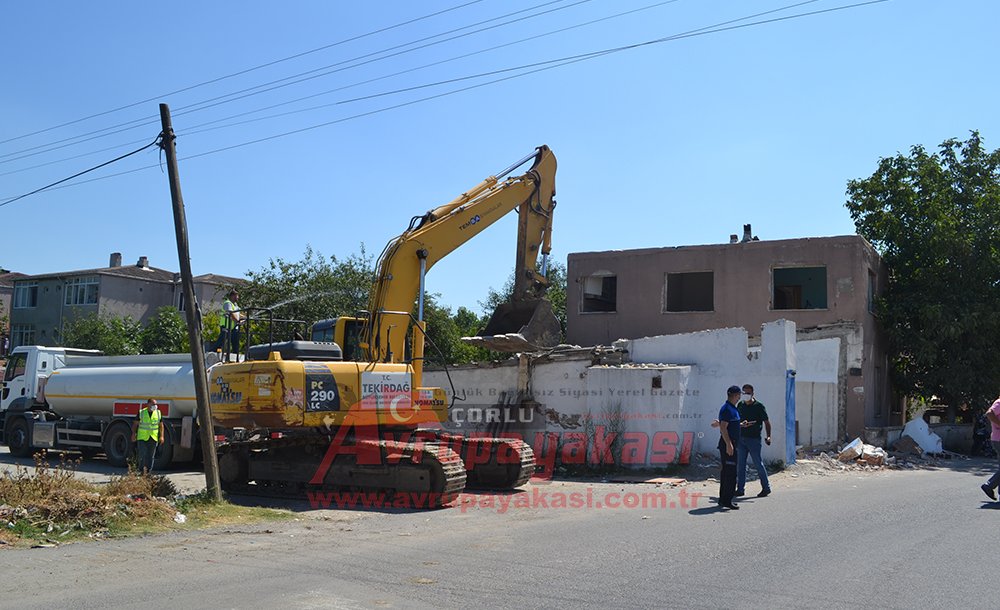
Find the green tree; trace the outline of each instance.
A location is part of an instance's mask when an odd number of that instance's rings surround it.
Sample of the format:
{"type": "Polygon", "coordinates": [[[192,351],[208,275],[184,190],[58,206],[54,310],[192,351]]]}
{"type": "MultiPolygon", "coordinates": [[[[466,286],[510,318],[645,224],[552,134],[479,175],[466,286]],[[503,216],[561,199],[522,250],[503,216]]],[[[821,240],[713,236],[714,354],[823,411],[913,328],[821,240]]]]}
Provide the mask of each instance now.
{"type": "Polygon", "coordinates": [[[909,153],[881,159],[873,176],[848,182],[848,208],[860,234],[870,241],[881,254],[890,271],[885,294],[877,299],[877,312],[889,342],[895,388],[908,395],[927,399],[936,395],[950,406],[952,418],[958,405],[981,406],[1000,391],[1000,310],[1000,241],[1000,151],[987,151],[977,131],[966,141],[946,140],[933,155],[917,145],[909,153]]]}
{"type": "Polygon", "coordinates": [[[158,309],[156,316],[151,319],[140,334],[140,342],[142,353],[147,354],[183,353],[190,351],[186,321],[178,309],[171,306],[166,306],[158,309]]]}
{"type": "Polygon", "coordinates": [[[424,319],[426,321],[427,335],[425,342],[425,364],[430,365],[455,364],[461,362],[458,355],[462,345],[460,339],[462,335],[452,315],[450,308],[438,304],[437,299],[441,296],[437,294],[429,294],[425,296],[424,319]]]}
{"type": "MultiPolygon", "coordinates": [[[[374,266],[373,257],[367,254],[362,243],[360,254],[352,254],[342,260],[334,256],[327,258],[307,246],[302,259],[297,261],[287,261],[281,258],[271,259],[268,265],[257,271],[248,271],[248,284],[239,287],[241,299],[240,305],[244,308],[271,308],[274,318],[300,320],[310,323],[322,319],[345,315],[353,315],[367,307],[369,294],[374,280],[374,266]]],[[[206,321],[206,334],[209,327],[206,321]]]]}
{"type": "Polygon", "coordinates": [[[69,319],[63,329],[63,345],[69,347],[101,350],[107,355],[134,355],[140,353],[141,344],[140,340],[142,328],[140,324],[128,316],[120,317],[94,314],[87,316],[69,319]]]}
{"type": "Polygon", "coordinates": [[[425,360],[427,365],[434,366],[458,364],[496,359],[501,356],[483,348],[471,345],[461,341],[462,337],[475,335],[485,326],[487,319],[477,315],[464,307],[460,307],[453,315],[451,308],[438,304],[439,294],[430,294],[425,299],[425,311],[424,318],[427,323],[428,338],[425,342],[425,360]]]}
{"type": "MultiPolygon", "coordinates": [[[[564,264],[553,262],[549,266],[547,277],[549,281],[549,286],[545,294],[546,298],[552,303],[553,311],[560,323],[563,339],[565,338],[567,317],[566,313],[567,291],[567,270],[564,264]]],[[[501,290],[489,289],[486,300],[479,303],[485,313],[484,325],[497,306],[510,300],[513,294],[514,284],[514,276],[512,272],[501,290]]]]}
{"type": "Polygon", "coordinates": [[[222,318],[221,311],[209,311],[203,313],[202,324],[202,336],[203,346],[206,350],[218,340],[220,332],[222,318]]]}

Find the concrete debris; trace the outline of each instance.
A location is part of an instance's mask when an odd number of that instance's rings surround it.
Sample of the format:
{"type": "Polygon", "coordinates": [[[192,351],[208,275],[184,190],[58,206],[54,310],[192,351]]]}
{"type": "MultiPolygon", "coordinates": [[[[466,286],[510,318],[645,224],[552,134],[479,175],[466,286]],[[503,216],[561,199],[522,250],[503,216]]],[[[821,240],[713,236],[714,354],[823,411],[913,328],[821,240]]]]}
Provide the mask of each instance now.
{"type": "Polygon", "coordinates": [[[534,352],[541,351],[543,348],[530,342],[520,333],[507,333],[505,334],[483,336],[461,337],[461,341],[473,345],[499,352],[534,352]]]}
{"type": "Polygon", "coordinates": [[[894,446],[894,451],[888,452],[876,446],[853,442],[844,447],[844,451],[838,452],[835,447],[830,451],[823,451],[831,447],[814,447],[808,450],[798,452],[796,463],[786,469],[798,473],[824,476],[840,472],[852,472],[879,471],[887,469],[917,469],[927,467],[939,467],[945,462],[951,460],[969,460],[967,456],[946,451],[935,454],[925,453],[918,446],[915,451],[910,447],[916,443],[912,439],[906,440],[901,439],[894,446]],[[858,455],[856,457],[845,459],[841,456],[858,455]],[[908,450],[900,452],[899,447],[908,450]]]}
{"type": "Polygon", "coordinates": [[[591,352],[594,364],[611,366],[624,364],[629,362],[629,355],[627,349],[617,346],[613,347],[597,346],[591,352]]]}
{"type": "Polygon", "coordinates": [[[928,425],[920,416],[908,422],[904,427],[903,435],[911,437],[922,449],[926,453],[939,454],[943,452],[943,442],[941,437],[935,433],[931,432],[928,425]]]}
{"type": "Polygon", "coordinates": [[[905,435],[893,444],[893,450],[898,453],[918,456],[918,457],[923,455],[924,451],[918,443],[911,437],[907,435],[905,435]]]}
{"type": "Polygon", "coordinates": [[[881,466],[885,464],[888,455],[883,448],[863,443],[860,438],[856,439],[843,448],[838,455],[838,459],[842,462],[848,462],[857,461],[862,462],[870,466],[881,466]]]}
{"type": "Polygon", "coordinates": [[[860,458],[862,454],[864,444],[860,438],[856,438],[842,449],[837,457],[842,461],[847,462],[860,458]]]}
{"type": "Polygon", "coordinates": [[[882,466],[889,457],[883,448],[865,444],[862,453],[860,460],[871,466],[882,466]]]}
{"type": "Polygon", "coordinates": [[[630,369],[663,370],[677,367],[683,365],[678,365],[662,363],[634,363],[612,364],[607,364],[602,362],[602,363],[593,365],[593,368],[599,369],[603,368],[618,369],[630,369]]]}

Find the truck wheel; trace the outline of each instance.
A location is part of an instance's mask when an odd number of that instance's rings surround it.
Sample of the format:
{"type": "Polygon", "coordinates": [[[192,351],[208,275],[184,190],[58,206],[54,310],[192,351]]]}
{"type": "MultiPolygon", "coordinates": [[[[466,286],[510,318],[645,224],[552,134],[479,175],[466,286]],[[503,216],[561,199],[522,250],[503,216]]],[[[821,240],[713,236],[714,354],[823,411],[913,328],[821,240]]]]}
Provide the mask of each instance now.
{"type": "Polygon", "coordinates": [[[173,446],[170,433],[169,428],[165,426],[164,433],[164,442],[158,446],[155,455],[153,465],[153,471],[158,473],[168,469],[172,463],[173,455],[173,446]]]}
{"type": "Polygon", "coordinates": [[[131,441],[131,428],[123,422],[117,422],[110,427],[105,434],[104,441],[104,449],[109,465],[116,467],[122,467],[126,466],[128,457],[132,454],[133,444],[131,441]]]}
{"type": "Polygon", "coordinates": [[[31,454],[30,431],[27,421],[21,417],[11,422],[6,434],[10,454],[16,457],[26,457],[31,454]]]}

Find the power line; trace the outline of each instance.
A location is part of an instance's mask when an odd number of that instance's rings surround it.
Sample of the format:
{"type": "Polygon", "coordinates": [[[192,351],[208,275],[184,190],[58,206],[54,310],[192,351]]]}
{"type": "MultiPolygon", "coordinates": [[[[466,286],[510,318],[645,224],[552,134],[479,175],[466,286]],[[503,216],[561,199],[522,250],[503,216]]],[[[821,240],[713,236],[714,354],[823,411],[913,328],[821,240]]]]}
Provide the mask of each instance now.
{"type": "Polygon", "coordinates": [[[577,0],[571,4],[550,9],[508,21],[432,42],[427,41],[487,23],[553,4],[558,4],[567,0],[552,0],[544,3],[472,24],[405,43],[397,45],[286,77],[179,108],[177,115],[186,114],[293,85],[398,56],[502,27],[590,2],[594,0],[577,0]],[[422,42],[428,43],[379,57],[373,56],[415,45],[422,42]],[[362,60],[367,60],[345,66],[345,64],[362,60]]]}
{"type": "MultiPolygon", "coordinates": [[[[186,135],[194,135],[219,129],[311,111],[334,106],[343,102],[335,102],[271,115],[248,121],[244,121],[213,127],[209,126],[300,102],[355,87],[379,81],[488,52],[557,34],[673,3],[680,0],[663,0],[663,1],[551,31],[415,67],[308,95],[194,125],[185,130],[186,135]]],[[[102,149],[3,173],[0,176],[8,175],[38,168],[135,144],[137,140],[128,143],[102,149]]],[[[15,159],[0,160],[0,164],[41,154],[113,134],[103,134],[62,146],[38,152],[15,159]]],[[[135,125],[128,130],[154,124],[159,120],[151,120],[141,125],[135,125]]],[[[191,113],[179,112],[175,111],[174,116],[191,113]]],[[[815,2],[820,0],[809,0],[815,2]]]]}
{"type": "MultiPolygon", "coordinates": [[[[292,104],[367,84],[410,73],[507,47],[542,38],[586,26],[677,2],[680,0],[663,0],[663,1],[555,30],[490,47],[385,75],[357,82],[320,92],[229,116],[192,126],[185,131],[186,135],[193,135],[220,129],[331,107],[345,102],[339,101],[266,116],[215,127],[207,127],[218,123],[292,104]]],[[[809,0],[809,2],[816,2],[821,0],[809,0]]]]}
{"type": "Polygon", "coordinates": [[[553,64],[573,63],[577,60],[584,60],[645,46],[687,38],[708,33],[715,33],[745,27],[752,25],[757,25],[825,12],[838,9],[830,9],[736,26],[728,27],[722,27],[735,23],[817,2],[821,0],[806,0],[797,4],[779,8],[736,19],[641,43],[537,62],[522,65],[511,68],[506,68],[429,83],[344,100],[334,103],[338,105],[377,98],[422,89],[524,69],[553,64]]]}
{"type": "Polygon", "coordinates": [[[393,25],[371,31],[283,58],[275,60],[236,72],[175,90],[171,92],[77,119],[37,131],[0,141],[0,145],[64,127],[147,103],[173,95],[232,78],[311,54],[408,25],[476,4],[485,0],[472,0],[462,4],[445,9],[393,25]]]}
{"type": "MultiPolygon", "coordinates": [[[[870,0],[863,2],[736,25],[712,26],[638,43],[539,63],[550,64],[524,72],[385,107],[302,128],[191,155],[182,160],[194,159],[313,130],[452,95],[466,91],[607,55],[661,43],[740,29],[878,4],[887,2],[890,0],[870,0]]],[[[23,195],[1,202],[1,206],[47,189],[136,153],[150,146],[150,144],[141,149],[23,195]]],[[[66,188],[158,167],[151,165],[78,182],[58,188],[66,188]]],[[[819,1],[807,0],[802,2],[757,14],[759,16],[819,1]]],[[[722,23],[729,24],[755,17],[750,16],[722,23]]]]}
{"type": "Polygon", "coordinates": [[[6,200],[0,203],[0,207],[38,193],[52,188],[58,185],[83,175],[101,168],[136,154],[159,143],[160,138],[158,135],[157,139],[140,148],[80,172],[24,194],[6,200]]]}
{"type": "MultiPolygon", "coordinates": [[[[290,111],[204,129],[199,128],[209,125],[318,96],[342,90],[431,66],[502,47],[549,35],[555,32],[550,32],[449,59],[378,78],[340,87],[336,89],[291,101],[193,126],[186,134],[193,135],[224,128],[228,128],[305,112],[336,106],[341,104],[436,86],[535,67],[600,56],[632,48],[628,47],[610,49],[490,71],[387,92],[290,111]]],[[[691,36],[712,29],[818,2],[822,0],[805,0],[798,3],[691,30],[655,41],[644,43],[663,42],[691,36]]],[[[569,27],[554,31],[558,32],[623,15],[670,3],[677,0],[667,1],[569,27]]]]}
{"type": "Polygon", "coordinates": [[[64,158],[6,172],[0,173],[0,177],[40,168],[72,160],[97,154],[99,153],[122,148],[126,146],[130,146],[145,141],[145,137],[143,139],[108,147],[101,149],[64,158]]]}
{"type": "MultiPolygon", "coordinates": [[[[179,107],[174,111],[173,116],[181,116],[264,93],[397,56],[465,37],[592,1],[588,0],[579,0],[567,6],[548,10],[445,39],[372,59],[367,58],[422,42],[554,4],[562,3],[567,0],[550,0],[537,5],[415,40],[379,50],[265,83],[179,107]],[[361,59],[369,59],[360,63],[329,70],[361,59]]],[[[137,128],[153,125],[159,122],[158,117],[143,117],[78,135],[0,155],[0,164],[15,161],[137,128]]]]}

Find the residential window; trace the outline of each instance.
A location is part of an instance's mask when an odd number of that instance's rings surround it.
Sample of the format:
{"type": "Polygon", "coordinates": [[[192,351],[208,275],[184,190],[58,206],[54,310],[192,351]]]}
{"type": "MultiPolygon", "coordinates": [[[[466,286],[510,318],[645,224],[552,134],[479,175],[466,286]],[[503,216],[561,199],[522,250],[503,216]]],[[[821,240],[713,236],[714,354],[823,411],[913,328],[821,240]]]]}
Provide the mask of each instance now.
{"type": "Polygon", "coordinates": [[[13,307],[17,309],[29,308],[33,308],[37,307],[38,291],[38,286],[37,282],[15,283],[14,294],[13,307]]]}
{"type": "Polygon", "coordinates": [[[714,272],[709,271],[705,272],[666,273],[665,285],[665,312],[707,312],[714,311],[714,272]]]}
{"type": "Polygon", "coordinates": [[[84,305],[93,305],[98,303],[98,296],[99,278],[96,276],[87,276],[70,279],[65,282],[65,294],[64,301],[65,305],[73,306],[84,305]]]}
{"type": "Polygon", "coordinates": [[[600,273],[583,278],[583,298],[580,311],[584,313],[597,312],[616,312],[617,286],[617,276],[606,273],[600,273]]]}
{"type": "Polygon", "coordinates": [[[802,309],[827,309],[827,297],[826,266],[819,267],[802,267],[774,268],[772,274],[773,282],[772,309],[777,310],[802,309]]]}
{"type": "Polygon", "coordinates": [[[35,329],[33,324],[12,324],[11,331],[12,339],[11,348],[23,345],[31,345],[35,344],[35,329]]]}

